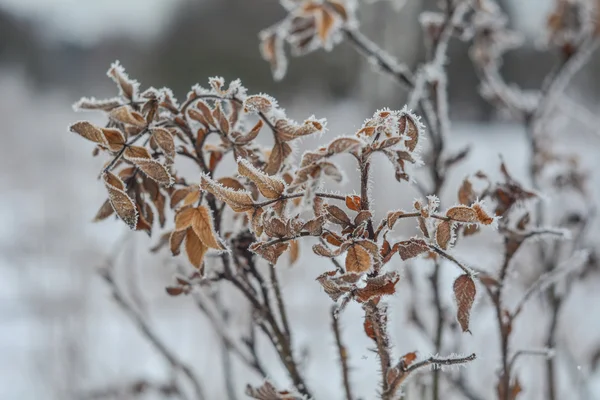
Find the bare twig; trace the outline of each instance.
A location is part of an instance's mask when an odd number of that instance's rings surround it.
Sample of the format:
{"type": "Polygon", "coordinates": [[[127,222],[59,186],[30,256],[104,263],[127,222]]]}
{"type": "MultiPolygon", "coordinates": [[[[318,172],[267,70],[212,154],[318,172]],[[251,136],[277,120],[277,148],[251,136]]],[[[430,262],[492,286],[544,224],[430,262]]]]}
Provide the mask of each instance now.
{"type": "Polygon", "coordinates": [[[348,356],[347,349],[342,342],[338,316],[336,314],[336,308],[332,307],[331,311],[332,329],[334,334],[336,345],[340,359],[340,366],[341,364],[343,382],[346,400],[353,400],[353,398],[350,380],[348,362],[348,356]]]}

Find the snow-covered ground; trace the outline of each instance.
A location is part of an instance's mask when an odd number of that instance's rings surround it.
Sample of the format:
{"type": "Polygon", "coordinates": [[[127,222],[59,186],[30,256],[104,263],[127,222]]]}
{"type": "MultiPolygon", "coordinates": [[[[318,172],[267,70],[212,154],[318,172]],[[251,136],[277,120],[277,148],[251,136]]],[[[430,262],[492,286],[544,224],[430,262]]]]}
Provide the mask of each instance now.
{"type": "MultiPolygon", "coordinates": [[[[159,381],[169,380],[170,369],[111,299],[110,292],[95,270],[112,254],[116,242],[124,237],[129,242],[115,263],[118,281],[168,346],[200,376],[209,399],[225,399],[218,342],[210,326],[189,297],[168,297],[164,291],[174,271],[174,262],[166,253],[150,254],[147,250],[153,242],[144,235],[125,232],[123,225],[111,220],[96,225],[90,222],[105,196],[104,187],[95,179],[104,160],[91,157],[91,146],[67,131],[68,124],[83,117],[70,111],[73,100],[60,93],[41,94],[28,87],[19,75],[0,73],[0,109],[2,144],[0,148],[0,349],[0,399],[76,399],[87,390],[122,384],[141,378],[159,381]]],[[[340,377],[329,318],[330,301],[313,279],[330,266],[312,254],[308,242],[301,249],[302,261],[290,268],[281,264],[280,271],[299,357],[303,359],[306,377],[318,399],[342,399],[340,377]]],[[[600,347],[600,314],[593,306],[600,303],[597,277],[591,275],[570,298],[560,324],[559,340],[567,345],[574,360],[560,365],[562,399],[600,399],[600,375],[586,376],[591,352],[600,347]],[[582,393],[567,391],[574,384],[582,393]]],[[[481,170],[498,177],[499,153],[506,159],[515,177],[526,177],[527,149],[521,127],[514,125],[454,125],[449,148],[457,150],[470,143],[473,148],[466,162],[456,169],[442,197],[442,205],[456,202],[456,189],[465,175],[481,170]]],[[[473,314],[472,336],[446,337],[447,351],[476,352],[479,358],[466,369],[471,387],[483,398],[492,400],[499,352],[496,323],[485,299],[479,301],[473,314]]],[[[388,300],[392,310],[390,329],[397,356],[417,349],[423,357],[431,353],[431,345],[406,323],[406,303],[417,298],[425,314],[430,307],[429,288],[425,278],[431,267],[423,263],[404,265],[396,258],[390,268],[412,268],[422,289],[415,295],[402,280],[397,294],[388,300]]],[[[361,309],[353,304],[342,315],[343,340],[348,344],[353,385],[360,398],[373,399],[378,379],[376,355],[369,350],[371,343],[363,332],[361,309]]],[[[295,104],[286,104],[288,113],[299,120],[311,114],[329,119],[329,137],[351,133],[374,111],[357,102],[318,105],[302,98],[295,104]]],[[[373,195],[378,216],[388,209],[409,208],[417,190],[395,182],[391,168],[380,159],[373,182],[373,195]]],[[[488,233],[458,247],[456,253],[463,260],[482,269],[494,270],[499,264],[501,243],[498,237],[488,233]]],[[[515,348],[538,348],[543,345],[544,305],[540,300],[531,302],[515,328],[515,348]]],[[[524,392],[520,398],[543,400],[543,361],[538,358],[523,358],[517,369],[524,392]]],[[[567,145],[581,150],[584,165],[593,170],[594,190],[600,197],[597,150],[600,145],[598,138],[570,131],[567,145]]],[[[220,294],[232,315],[230,332],[244,332],[250,317],[245,305],[225,290],[220,294]]],[[[443,271],[442,298],[452,308],[452,279],[461,272],[449,264],[443,271]]],[[[284,388],[288,382],[274,355],[266,350],[267,369],[276,383],[284,388]]],[[[245,383],[260,384],[259,379],[236,363],[233,376],[241,396],[245,383]]],[[[527,273],[526,260],[518,260],[515,273],[527,273]]],[[[326,137],[305,140],[303,147],[330,140],[326,137]]],[[[348,162],[346,172],[351,175],[355,171],[348,162]]],[[[342,191],[357,190],[348,183],[342,191]]]]}

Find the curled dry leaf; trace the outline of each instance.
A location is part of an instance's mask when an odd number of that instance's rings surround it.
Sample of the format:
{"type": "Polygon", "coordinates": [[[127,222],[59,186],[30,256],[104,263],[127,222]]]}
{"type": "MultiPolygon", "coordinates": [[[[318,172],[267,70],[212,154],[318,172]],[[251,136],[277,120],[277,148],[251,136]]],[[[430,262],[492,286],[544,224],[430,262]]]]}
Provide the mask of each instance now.
{"type": "Polygon", "coordinates": [[[455,296],[457,304],[457,318],[463,332],[469,332],[469,323],[471,310],[476,296],[476,287],[472,277],[467,274],[463,274],[456,279],[453,286],[455,296]]]}
{"type": "Polygon", "coordinates": [[[407,147],[409,151],[413,152],[418,144],[419,136],[419,128],[418,126],[419,122],[414,121],[412,116],[408,114],[403,114],[399,120],[399,124],[398,128],[400,133],[407,135],[409,139],[405,142],[405,146],[407,147]]]}
{"type": "Polygon", "coordinates": [[[367,279],[365,288],[360,288],[355,291],[355,298],[360,302],[366,302],[373,299],[378,298],[384,295],[393,295],[395,292],[395,287],[400,278],[396,272],[389,272],[382,275],[372,278],[367,279]]]}
{"type": "Polygon", "coordinates": [[[477,220],[481,223],[485,225],[489,225],[493,223],[494,222],[494,218],[489,215],[482,207],[481,205],[476,203],[472,207],[474,211],[475,211],[477,216],[477,220]]]}
{"type": "Polygon", "coordinates": [[[218,199],[226,203],[236,212],[243,212],[248,211],[254,208],[254,203],[250,193],[246,191],[238,191],[233,189],[227,188],[220,184],[205,176],[201,177],[201,187],[205,190],[211,193],[218,199]]]}
{"type": "Polygon", "coordinates": [[[357,243],[350,245],[346,254],[346,262],[345,260],[346,271],[352,273],[362,273],[367,271],[371,268],[372,264],[372,259],[370,253],[361,245],[357,243]]]}
{"type": "Polygon", "coordinates": [[[451,208],[447,210],[446,215],[448,217],[455,221],[467,223],[472,223],[478,221],[478,217],[476,212],[473,208],[466,206],[460,205],[462,206],[456,206],[451,208]]]}
{"type": "Polygon", "coordinates": [[[394,226],[397,221],[401,216],[405,214],[405,212],[403,211],[392,211],[387,214],[387,225],[390,230],[393,229],[394,226]]]}
{"type": "Polygon", "coordinates": [[[442,249],[446,250],[451,242],[452,236],[452,224],[448,221],[442,221],[437,225],[436,234],[436,242],[442,249]]]}
{"type": "Polygon", "coordinates": [[[239,174],[248,178],[255,184],[262,195],[270,199],[276,199],[282,196],[285,189],[285,184],[281,179],[270,176],[257,169],[246,160],[242,159],[238,159],[238,170],[239,174]]]}
{"type": "Polygon", "coordinates": [[[270,96],[260,95],[253,95],[247,97],[244,101],[243,106],[244,112],[254,112],[269,113],[275,105],[274,99],[270,98],[270,96]]]}
{"type": "Polygon", "coordinates": [[[107,72],[107,76],[111,78],[119,87],[119,94],[129,100],[133,100],[138,92],[139,87],[139,83],[134,80],[129,78],[121,64],[117,61],[112,64],[110,68],[107,72]]]}
{"type": "Polygon", "coordinates": [[[398,247],[398,253],[403,260],[413,258],[430,250],[428,244],[422,239],[413,238],[406,241],[402,241],[397,243],[398,247]]]}
{"type": "Polygon", "coordinates": [[[125,191],[125,186],[122,180],[111,172],[107,171],[103,176],[104,182],[107,189],[110,203],[116,214],[132,229],[136,228],[138,220],[138,213],[137,208],[133,200],[129,197],[125,191]]]}

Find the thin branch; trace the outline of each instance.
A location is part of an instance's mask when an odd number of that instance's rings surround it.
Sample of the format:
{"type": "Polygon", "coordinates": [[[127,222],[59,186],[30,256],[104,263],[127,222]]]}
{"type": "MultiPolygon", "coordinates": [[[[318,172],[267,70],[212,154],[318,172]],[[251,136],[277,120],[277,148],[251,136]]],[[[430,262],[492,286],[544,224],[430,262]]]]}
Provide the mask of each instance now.
{"type": "MultiPolygon", "coordinates": [[[[253,207],[258,208],[270,205],[276,203],[280,201],[297,198],[305,196],[305,193],[297,193],[295,194],[284,195],[278,198],[265,201],[261,203],[256,203],[253,207]]],[[[329,193],[315,193],[314,195],[318,197],[334,199],[338,200],[345,201],[346,196],[333,194],[329,193]]]]}
{"type": "Polygon", "coordinates": [[[342,370],[342,374],[343,382],[346,398],[346,400],[353,400],[352,392],[349,373],[347,348],[342,344],[341,334],[339,324],[339,319],[336,312],[336,307],[334,306],[331,310],[332,330],[333,330],[339,357],[340,357],[340,365],[342,370]]]}
{"type": "Polygon", "coordinates": [[[275,293],[275,296],[279,313],[282,323],[284,332],[287,340],[291,347],[291,331],[288,320],[287,313],[283,299],[281,290],[274,264],[269,264],[270,274],[270,278],[273,289],[275,293]]]}
{"type": "Polygon", "coordinates": [[[406,371],[410,373],[416,370],[427,366],[432,365],[440,367],[443,366],[460,365],[472,361],[476,359],[476,354],[472,353],[471,355],[465,357],[447,358],[441,358],[431,357],[425,360],[412,364],[408,367],[406,371]]]}
{"type": "Polygon", "coordinates": [[[100,274],[112,290],[113,296],[117,303],[126,314],[134,323],[138,329],[161,355],[166,359],[173,369],[181,371],[188,379],[193,386],[196,398],[201,400],[206,398],[201,384],[199,380],[190,368],[177,358],[167,347],[142,317],[128,302],[116,283],[112,274],[112,270],[111,266],[107,266],[99,271],[100,274]]]}
{"type": "Polygon", "coordinates": [[[448,253],[438,247],[434,245],[429,245],[429,248],[433,250],[436,253],[447,259],[452,262],[456,265],[467,274],[472,276],[475,272],[474,270],[466,266],[448,253]]]}

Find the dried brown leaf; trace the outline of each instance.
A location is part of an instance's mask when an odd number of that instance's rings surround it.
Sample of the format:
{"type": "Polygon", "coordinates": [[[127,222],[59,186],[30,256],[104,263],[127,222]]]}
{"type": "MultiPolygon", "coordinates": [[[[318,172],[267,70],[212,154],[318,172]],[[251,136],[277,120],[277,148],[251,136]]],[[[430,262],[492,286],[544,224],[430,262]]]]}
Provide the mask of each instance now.
{"type": "Polygon", "coordinates": [[[200,206],[195,209],[191,224],[192,228],[201,241],[209,248],[220,250],[224,250],[225,248],[218,238],[213,225],[213,218],[209,209],[205,206],[200,206]]]}
{"type": "Polygon", "coordinates": [[[82,121],[74,124],[70,126],[70,131],[78,134],[86,139],[99,144],[107,145],[106,139],[101,129],[90,123],[86,121],[82,121]]]}
{"type": "Polygon", "coordinates": [[[93,220],[95,222],[101,221],[111,216],[114,212],[114,210],[110,202],[111,201],[107,199],[100,208],[96,214],[96,215],[93,220]]]}
{"type": "Polygon", "coordinates": [[[461,204],[467,206],[471,205],[475,200],[476,196],[471,183],[469,179],[465,178],[459,190],[458,195],[458,199],[461,204]]]}
{"type": "Polygon", "coordinates": [[[209,178],[204,175],[201,180],[201,185],[203,189],[213,194],[218,199],[226,203],[236,212],[243,212],[248,211],[254,208],[254,203],[249,192],[245,191],[238,191],[225,187],[209,178]]]}
{"type": "Polygon", "coordinates": [[[171,186],[174,182],[172,177],[166,167],[156,160],[147,158],[136,158],[128,157],[127,159],[134,164],[148,177],[152,179],[159,184],[165,186],[171,186]]]}
{"type": "Polygon", "coordinates": [[[173,256],[180,254],[180,249],[184,239],[186,236],[187,230],[177,231],[174,230],[170,235],[169,240],[170,249],[173,256]]]}
{"type": "Polygon", "coordinates": [[[445,250],[447,249],[450,242],[452,238],[452,224],[448,221],[442,221],[437,225],[436,234],[436,241],[441,248],[445,250]]]}
{"type": "Polygon", "coordinates": [[[103,176],[108,193],[110,202],[117,215],[132,229],[136,228],[138,220],[138,213],[137,208],[133,200],[129,197],[125,191],[125,186],[120,178],[110,172],[105,172],[103,176]]]}
{"type": "Polygon", "coordinates": [[[249,249],[262,257],[270,263],[275,265],[280,257],[289,247],[289,243],[287,242],[272,244],[274,245],[265,246],[264,243],[256,242],[251,245],[249,249]]]}
{"type": "Polygon", "coordinates": [[[347,272],[356,273],[362,273],[367,271],[371,268],[372,264],[372,260],[370,255],[368,251],[361,245],[355,243],[349,247],[346,256],[345,266],[347,272]]]}
{"type": "Polygon", "coordinates": [[[114,120],[119,122],[141,128],[147,125],[146,119],[139,112],[132,110],[130,106],[125,105],[112,109],[109,113],[109,117],[114,120]]]}
{"type": "Polygon", "coordinates": [[[333,223],[344,227],[353,224],[350,218],[340,207],[333,205],[326,205],[325,208],[327,212],[326,218],[333,223]]]}
{"type": "Polygon", "coordinates": [[[456,279],[453,286],[454,293],[457,304],[457,318],[463,332],[469,332],[469,323],[471,310],[476,296],[476,288],[475,283],[469,274],[463,274],[456,279]]]}
{"type": "Polygon", "coordinates": [[[478,220],[477,212],[473,208],[466,206],[460,205],[462,206],[456,206],[451,208],[447,210],[446,215],[448,217],[455,221],[470,223],[477,222],[478,220]]]}
{"type": "Polygon", "coordinates": [[[346,196],[345,202],[347,207],[351,210],[356,211],[360,211],[361,209],[361,200],[360,196],[354,195],[350,195],[352,196],[346,196]]]}
{"type": "Polygon", "coordinates": [[[274,199],[280,198],[286,188],[285,184],[281,179],[273,177],[264,173],[256,168],[246,160],[242,159],[238,159],[238,170],[239,174],[246,177],[256,184],[257,187],[261,194],[267,198],[274,199]]]}
{"type": "Polygon", "coordinates": [[[125,136],[119,129],[111,128],[102,128],[102,133],[103,133],[107,143],[110,150],[114,152],[119,151],[122,149],[126,142],[125,136]]]}
{"type": "Polygon", "coordinates": [[[290,241],[290,265],[294,265],[297,261],[299,258],[299,244],[297,240],[294,240],[290,241]]]}
{"type": "Polygon", "coordinates": [[[406,241],[402,241],[398,243],[398,252],[403,261],[412,258],[429,251],[429,246],[424,240],[420,239],[413,238],[406,241]]]}
{"type": "Polygon", "coordinates": [[[341,137],[334,140],[328,145],[327,150],[328,154],[338,154],[351,152],[357,149],[361,146],[362,142],[358,139],[351,137],[341,137]]]}
{"type": "Polygon", "coordinates": [[[276,142],[270,154],[268,162],[264,172],[270,175],[274,175],[278,173],[286,158],[291,154],[292,150],[290,146],[286,143],[282,142],[276,142]]]}
{"type": "Polygon", "coordinates": [[[173,136],[168,130],[161,128],[154,128],[150,131],[152,132],[152,137],[159,148],[168,160],[172,162],[175,156],[175,145],[174,141],[173,136]]]}
{"type": "Polygon", "coordinates": [[[186,232],[185,245],[186,253],[191,264],[197,269],[201,270],[205,254],[208,249],[196,234],[193,229],[188,229],[186,232]]]}

